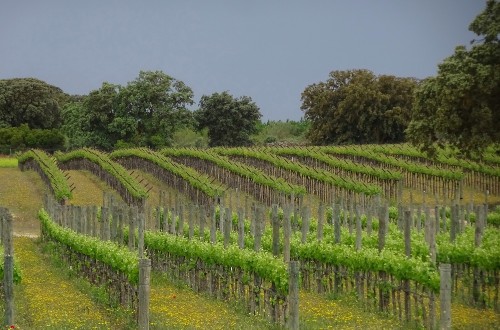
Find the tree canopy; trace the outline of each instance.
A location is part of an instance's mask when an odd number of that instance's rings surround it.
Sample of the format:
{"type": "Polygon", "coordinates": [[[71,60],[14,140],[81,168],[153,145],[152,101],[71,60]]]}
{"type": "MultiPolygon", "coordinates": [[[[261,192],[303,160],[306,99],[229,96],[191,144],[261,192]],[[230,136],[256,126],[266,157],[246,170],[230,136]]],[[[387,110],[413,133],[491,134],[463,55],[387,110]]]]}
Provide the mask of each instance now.
{"type": "Polygon", "coordinates": [[[302,94],[302,104],[301,108],[304,112],[305,118],[311,122],[311,126],[308,136],[313,144],[328,144],[335,143],[339,144],[356,143],[395,143],[404,141],[404,132],[409,122],[414,89],[417,83],[416,79],[383,75],[377,76],[368,70],[348,70],[344,71],[332,71],[327,81],[313,84],[307,87],[302,94]]]}
{"type": "Polygon", "coordinates": [[[260,121],[261,115],[260,110],[250,97],[246,96],[235,98],[226,91],[219,93],[214,93],[210,96],[202,95],[199,105],[199,109],[195,111],[195,119],[199,130],[206,128],[208,129],[209,146],[243,146],[252,144],[250,136],[257,131],[257,125],[260,121]]]}
{"type": "Polygon", "coordinates": [[[192,114],[186,107],[192,103],[193,91],[181,81],[175,79],[160,71],[141,71],[138,78],[124,86],[104,82],[100,89],[92,91],[81,101],[74,102],[66,106],[63,111],[64,117],[64,131],[70,138],[70,147],[92,146],[107,150],[122,146],[145,146],[158,148],[169,145],[175,131],[192,123],[192,114]]]}
{"type": "Polygon", "coordinates": [[[26,123],[30,128],[41,129],[45,129],[58,128],[61,123],[61,109],[68,99],[68,96],[60,88],[50,85],[43,81],[33,78],[0,79],[0,127],[18,127],[26,123]]]}
{"type": "Polygon", "coordinates": [[[432,155],[436,153],[437,149],[447,146],[452,146],[465,155],[480,157],[485,149],[490,145],[500,143],[500,47],[499,43],[500,27],[500,2],[493,0],[489,0],[483,12],[477,16],[468,28],[481,38],[472,42],[472,46],[469,50],[464,46],[456,47],[454,54],[444,60],[438,67],[438,75],[425,80],[416,91],[413,116],[407,131],[407,135],[410,142],[432,155]]]}

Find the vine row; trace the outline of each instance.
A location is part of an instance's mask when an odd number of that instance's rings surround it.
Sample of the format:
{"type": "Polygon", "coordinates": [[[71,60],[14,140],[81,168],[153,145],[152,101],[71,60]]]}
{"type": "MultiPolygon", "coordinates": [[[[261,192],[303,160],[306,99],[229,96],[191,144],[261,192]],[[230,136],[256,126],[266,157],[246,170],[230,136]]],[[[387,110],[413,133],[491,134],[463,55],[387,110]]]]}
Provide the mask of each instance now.
{"type": "Polygon", "coordinates": [[[63,203],[72,197],[71,189],[65,176],[56,163],[51,157],[43,151],[32,149],[25,152],[18,157],[18,165],[21,171],[31,170],[35,170],[49,188],[56,199],[61,203],[63,203]]]}
{"type": "Polygon", "coordinates": [[[189,167],[175,162],[159,153],[145,148],[139,149],[133,149],[120,149],[115,151],[110,154],[110,158],[116,161],[128,169],[140,169],[152,174],[160,180],[165,182],[180,191],[190,196],[191,200],[200,205],[211,205],[217,196],[222,196],[224,191],[221,187],[214,185],[210,177],[201,174],[189,167]]]}
{"type": "Polygon", "coordinates": [[[64,153],[59,153],[55,155],[60,164],[61,168],[68,169],[88,170],[112,187],[119,193],[126,203],[141,206],[147,197],[147,193],[144,189],[127,171],[123,166],[113,161],[105,154],[95,150],[86,148],[64,153]]]}

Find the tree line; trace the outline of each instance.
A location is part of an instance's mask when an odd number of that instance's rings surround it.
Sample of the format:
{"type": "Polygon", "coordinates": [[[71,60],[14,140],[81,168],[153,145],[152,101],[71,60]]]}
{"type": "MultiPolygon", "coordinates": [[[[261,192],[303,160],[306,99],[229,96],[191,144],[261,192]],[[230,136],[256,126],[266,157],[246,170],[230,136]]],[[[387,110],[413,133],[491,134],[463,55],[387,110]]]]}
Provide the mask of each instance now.
{"type": "MultiPolygon", "coordinates": [[[[236,97],[225,91],[202,96],[196,110],[190,110],[194,103],[194,91],[183,82],[161,71],[141,71],[138,77],[124,86],[105,82],[87,95],[68,95],[61,89],[34,78],[0,79],[0,143],[1,147],[30,146],[26,141],[36,141],[27,129],[53,130],[64,137],[64,148],[71,149],[87,146],[107,150],[123,147],[147,146],[156,149],[172,145],[180,134],[194,146],[246,146],[258,143],[276,143],[287,133],[289,142],[321,145],[334,144],[395,143],[408,141],[432,155],[440,148],[450,146],[469,156],[480,156],[487,146],[494,145],[498,153],[500,114],[500,5],[498,0],[487,0],[485,9],[470,24],[469,29],[478,36],[469,47],[459,45],[453,54],[439,64],[437,75],[421,80],[411,77],[398,77],[391,75],[376,75],[367,69],[335,70],[329,73],[327,80],[307,86],[301,94],[303,118],[300,122],[274,122],[262,123],[260,109],[249,96],[236,97]]],[[[54,145],[43,144],[45,148],[61,149],[61,140],[48,138],[54,145]]]]}

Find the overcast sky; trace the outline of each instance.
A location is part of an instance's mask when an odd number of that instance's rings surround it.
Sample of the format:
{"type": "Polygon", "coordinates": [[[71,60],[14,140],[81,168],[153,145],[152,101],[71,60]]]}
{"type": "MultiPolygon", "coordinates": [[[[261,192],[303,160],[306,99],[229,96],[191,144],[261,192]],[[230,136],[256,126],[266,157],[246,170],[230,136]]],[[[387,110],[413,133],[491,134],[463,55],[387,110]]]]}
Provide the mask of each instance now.
{"type": "Polygon", "coordinates": [[[87,94],[107,82],[124,85],[136,78],[141,70],[160,70],[190,86],[194,91],[196,105],[201,96],[227,90],[234,96],[250,96],[260,108],[264,120],[299,120],[302,116],[300,94],[310,84],[326,80],[330,71],[363,68],[381,74],[422,78],[436,74],[437,65],[454,51],[455,46],[468,43],[474,36],[468,29],[469,22],[486,6],[483,0],[193,0],[85,0],[0,0],[0,79],[19,77],[34,77],[59,87],[69,94],[87,94]]]}

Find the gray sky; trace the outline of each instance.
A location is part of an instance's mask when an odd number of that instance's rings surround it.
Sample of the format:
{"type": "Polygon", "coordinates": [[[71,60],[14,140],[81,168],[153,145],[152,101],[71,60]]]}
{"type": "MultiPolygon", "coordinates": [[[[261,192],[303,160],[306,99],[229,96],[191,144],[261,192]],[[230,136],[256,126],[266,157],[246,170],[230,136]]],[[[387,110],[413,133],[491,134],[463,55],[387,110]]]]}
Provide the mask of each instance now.
{"type": "Polygon", "coordinates": [[[138,76],[140,70],[160,70],[190,86],[194,90],[196,106],[201,96],[227,90],[234,96],[250,96],[260,108],[264,120],[299,120],[302,116],[300,94],[310,84],[326,80],[330,71],[363,68],[375,73],[422,78],[436,74],[437,64],[453,53],[455,46],[468,43],[474,36],[468,29],[469,22],[486,6],[483,0],[296,0],[173,0],[169,1],[137,0],[0,0],[0,79],[19,77],[35,77],[61,88],[69,94],[87,94],[107,82],[124,85],[138,76]]]}

